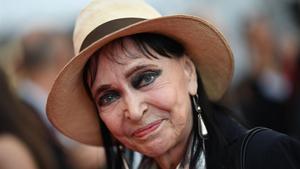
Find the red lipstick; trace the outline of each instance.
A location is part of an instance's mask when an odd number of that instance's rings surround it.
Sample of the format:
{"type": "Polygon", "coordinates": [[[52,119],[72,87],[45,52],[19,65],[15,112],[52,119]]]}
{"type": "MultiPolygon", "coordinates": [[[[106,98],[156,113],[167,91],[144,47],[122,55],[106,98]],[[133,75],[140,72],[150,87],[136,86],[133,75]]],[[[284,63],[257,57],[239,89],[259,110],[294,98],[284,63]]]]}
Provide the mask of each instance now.
{"type": "Polygon", "coordinates": [[[149,124],[144,127],[140,128],[135,131],[134,131],[132,135],[135,137],[141,138],[142,137],[150,133],[159,127],[162,121],[163,120],[159,120],[154,122],[153,122],[149,124]]]}

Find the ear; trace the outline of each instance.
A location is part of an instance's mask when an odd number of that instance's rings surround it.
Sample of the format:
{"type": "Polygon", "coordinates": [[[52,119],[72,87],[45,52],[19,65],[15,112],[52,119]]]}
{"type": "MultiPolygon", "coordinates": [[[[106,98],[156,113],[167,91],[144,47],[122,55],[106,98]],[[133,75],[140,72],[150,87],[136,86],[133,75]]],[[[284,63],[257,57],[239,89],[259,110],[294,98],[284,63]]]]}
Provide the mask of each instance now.
{"type": "Polygon", "coordinates": [[[187,56],[186,55],[183,59],[183,64],[184,72],[186,76],[187,82],[188,91],[190,95],[196,95],[198,86],[197,79],[197,75],[195,66],[191,59],[187,56]]]}

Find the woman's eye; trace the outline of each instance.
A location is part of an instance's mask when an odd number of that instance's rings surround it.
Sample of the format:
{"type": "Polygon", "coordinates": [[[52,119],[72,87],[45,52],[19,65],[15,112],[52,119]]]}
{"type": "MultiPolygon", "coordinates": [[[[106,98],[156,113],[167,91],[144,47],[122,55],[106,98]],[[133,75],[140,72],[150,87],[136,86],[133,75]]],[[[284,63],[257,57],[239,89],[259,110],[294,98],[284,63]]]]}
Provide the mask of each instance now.
{"type": "Polygon", "coordinates": [[[105,106],[110,104],[117,100],[120,96],[119,93],[118,93],[114,91],[109,91],[105,93],[101,96],[100,97],[98,103],[101,106],[105,106]]]}
{"type": "Polygon", "coordinates": [[[133,78],[132,83],[133,87],[136,88],[141,88],[150,84],[154,82],[157,77],[161,74],[161,70],[150,70],[152,71],[147,71],[140,74],[139,74],[133,78]]]}

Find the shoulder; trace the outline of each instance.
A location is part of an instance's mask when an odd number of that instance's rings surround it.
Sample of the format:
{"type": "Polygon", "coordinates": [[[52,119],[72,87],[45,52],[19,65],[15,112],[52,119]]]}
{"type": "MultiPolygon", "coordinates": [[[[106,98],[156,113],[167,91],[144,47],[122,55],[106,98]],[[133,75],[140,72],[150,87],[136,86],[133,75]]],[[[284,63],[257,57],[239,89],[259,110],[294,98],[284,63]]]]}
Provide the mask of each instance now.
{"type": "Polygon", "coordinates": [[[28,169],[38,169],[37,165],[34,160],[33,156],[30,151],[26,145],[26,144],[16,137],[12,135],[8,134],[2,134],[4,135],[0,135],[0,168],[3,169],[15,169],[19,168],[28,169]]]}
{"type": "Polygon", "coordinates": [[[246,150],[246,169],[257,169],[262,168],[260,169],[268,168],[279,169],[292,168],[290,169],[296,168],[300,168],[300,143],[296,140],[284,134],[268,129],[257,133],[254,137],[250,140],[246,150]]]}

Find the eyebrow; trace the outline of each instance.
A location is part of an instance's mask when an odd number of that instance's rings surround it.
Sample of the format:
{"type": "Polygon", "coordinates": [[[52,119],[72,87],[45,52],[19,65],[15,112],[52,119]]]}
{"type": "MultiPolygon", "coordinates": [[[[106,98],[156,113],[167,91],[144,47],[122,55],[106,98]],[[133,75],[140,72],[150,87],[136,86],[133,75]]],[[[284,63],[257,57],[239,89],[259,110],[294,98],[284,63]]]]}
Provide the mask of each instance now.
{"type": "MultiPolygon", "coordinates": [[[[134,67],[127,72],[125,73],[125,77],[128,78],[133,74],[138,71],[150,66],[154,66],[153,67],[157,65],[151,64],[147,64],[145,65],[138,65],[134,67]]],[[[103,84],[105,85],[101,85],[98,89],[97,87],[95,95],[94,97],[96,98],[100,93],[110,89],[112,88],[112,85],[108,84],[103,84]]]]}
{"type": "Polygon", "coordinates": [[[146,65],[138,65],[131,69],[127,72],[125,74],[126,79],[127,78],[131,76],[133,76],[131,75],[138,71],[147,67],[151,66],[155,67],[153,66],[157,66],[153,64],[148,64],[146,65]]]}
{"type": "Polygon", "coordinates": [[[108,84],[104,84],[106,85],[102,85],[98,88],[96,90],[95,97],[94,95],[95,98],[102,92],[112,88],[112,86],[108,84]]]}

